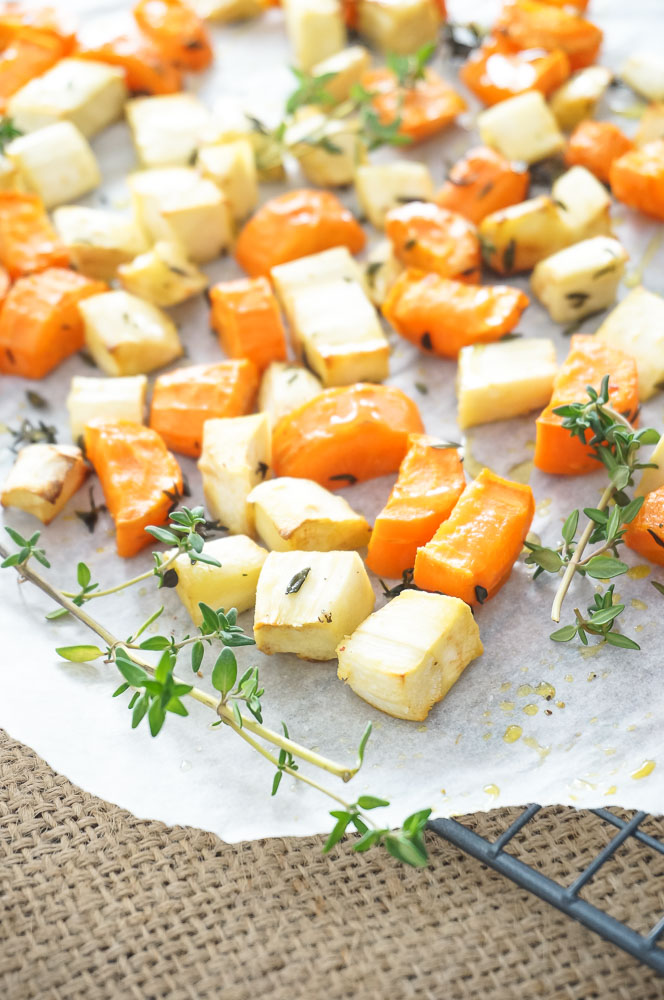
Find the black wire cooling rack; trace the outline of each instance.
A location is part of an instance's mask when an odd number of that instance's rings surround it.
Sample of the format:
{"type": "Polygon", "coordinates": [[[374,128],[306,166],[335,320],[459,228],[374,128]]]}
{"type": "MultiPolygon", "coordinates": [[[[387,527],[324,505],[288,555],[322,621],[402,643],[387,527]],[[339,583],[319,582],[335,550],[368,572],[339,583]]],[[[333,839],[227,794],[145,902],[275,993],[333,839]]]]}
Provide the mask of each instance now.
{"type": "Polygon", "coordinates": [[[664,856],[664,842],[639,829],[648,815],[640,811],[627,821],[607,809],[590,810],[593,814],[617,830],[614,836],[594,857],[569,886],[564,886],[540,872],[506,850],[507,845],[535,817],[542,807],[534,804],[527,807],[496,840],[491,841],[471,830],[455,819],[434,819],[428,826],[441,837],[579,922],[632,955],[664,976],[664,948],[658,944],[664,932],[664,913],[644,935],[579,896],[580,890],[589,883],[599,870],[630,837],[641,846],[664,856]]]}

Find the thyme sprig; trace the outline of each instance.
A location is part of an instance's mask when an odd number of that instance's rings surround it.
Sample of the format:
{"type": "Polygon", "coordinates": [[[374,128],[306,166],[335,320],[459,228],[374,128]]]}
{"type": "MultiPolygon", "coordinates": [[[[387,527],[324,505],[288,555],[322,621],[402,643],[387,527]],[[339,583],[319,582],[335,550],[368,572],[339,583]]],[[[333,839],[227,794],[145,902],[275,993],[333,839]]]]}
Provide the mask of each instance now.
{"type": "Polygon", "coordinates": [[[11,118],[5,116],[0,118],[0,153],[4,152],[6,146],[14,139],[22,135],[22,131],[17,128],[11,118]]]}

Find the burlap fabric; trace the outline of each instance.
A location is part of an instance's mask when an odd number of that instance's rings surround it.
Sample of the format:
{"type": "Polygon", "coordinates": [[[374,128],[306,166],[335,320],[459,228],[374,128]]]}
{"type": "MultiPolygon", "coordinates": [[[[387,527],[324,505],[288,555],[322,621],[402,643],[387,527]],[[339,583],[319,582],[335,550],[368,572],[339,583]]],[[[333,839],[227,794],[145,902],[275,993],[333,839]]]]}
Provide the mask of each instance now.
{"type": "MultiPolygon", "coordinates": [[[[167,1000],[263,1000],[339,1000],[381,997],[462,1000],[553,998],[647,1000],[664,997],[664,982],[626,955],[431,835],[432,867],[423,873],[407,869],[381,854],[357,856],[342,847],[331,858],[320,855],[321,838],[269,840],[232,846],[205,832],[141,820],[74,787],[28,749],[1,733],[0,835],[2,902],[0,922],[0,1000],[167,1000]]],[[[626,845],[586,890],[587,899],[608,901],[608,911],[642,929],[664,910],[663,859],[626,845]]],[[[514,847],[555,877],[570,880],[612,833],[592,815],[548,808],[514,847]]],[[[498,810],[471,819],[477,831],[495,836],[509,823],[510,810],[498,810]]]]}

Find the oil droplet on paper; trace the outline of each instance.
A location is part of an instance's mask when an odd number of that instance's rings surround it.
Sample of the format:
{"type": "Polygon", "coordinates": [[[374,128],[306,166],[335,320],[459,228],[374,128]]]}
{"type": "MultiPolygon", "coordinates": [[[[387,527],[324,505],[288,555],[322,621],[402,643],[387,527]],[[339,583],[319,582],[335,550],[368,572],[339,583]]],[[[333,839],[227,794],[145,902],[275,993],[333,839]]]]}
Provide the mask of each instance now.
{"type": "Polygon", "coordinates": [[[639,610],[647,610],[648,606],[645,602],[638,598],[631,598],[631,604],[632,608],[639,610]]]}
{"type": "Polygon", "coordinates": [[[550,753],[550,747],[541,746],[533,737],[526,736],[523,740],[524,744],[530,748],[536,750],[542,760],[550,753]]]}
{"type": "Polygon", "coordinates": [[[524,484],[528,484],[530,480],[534,465],[533,459],[529,458],[511,466],[508,471],[508,476],[510,480],[524,484]]]}
{"type": "Polygon", "coordinates": [[[508,701],[504,701],[500,703],[500,708],[504,711],[512,711],[515,706],[514,702],[508,701]]]}
{"type": "Polygon", "coordinates": [[[564,709],[566,703],[562,701],[558,701],[555,703],[557,708],[562,709],[564,709]]]}
{"type": "Polygon", "coordinates": [[[602,644],[595,644],[591,645],[582,647],[579,651],[582,658],[587,659],[593,658],[597,656],[602,648],[602,644]]]}
{"type": "Polygon", "coordinates": [[[507,681],[502,684],[500,688],[500,692],[504,692],[510,689],[512,685],[511,682],[507,681]]]}
{"type": "Polygon", "coordinates": [[[540,682],[535,689],[536,693],[547,700],[551,700],[555,696],[556,692],[554,687],[547,682],[540,682]]]}
{"type": "Polygon", "coordinates": [[[524,684],[519,687],[516,694],[520,697],[525,697],[531,694],[535,693],[535,689],[529,684],[524,684]]]}
{"type": "Polygon", "coordinates": [[[573,682],[573,675],[569,674],[567,674],[566,676],[565,674],[564,680],[569,683],[573,682]]]}
{"type": "Polygon", "coordinates": [[[520,739],[523,731],[521,727],[517,725],[510,725],[506,730],[503,739],[506,743],[513,743],[520,739]]]}
{"type": "Polygon", "coordinates": [[[539,710],[537,705],[533,704],[528,704],[524,706],[523,711],[526,715],[533,716],[537,714],[539,710]]]}
{"type": "Polygon", "coordinates": [[[615,795],[617,792],[617,785],[613,785],[608,788],[604,794],[607,796],[610,795],[615,795]]]}
{"type": "Polygon", "coordinates": [[[609,756],[613,755],[617,752],[615,747],[609,747],[604,750],[605,755],[609,756]]]}
{"type": "Polygon", "coordinates": [[[491,739],[491,734],[492,733],[486,732],[483,734],[483,738],[485,741],[491,739]]]}
{"type": "Polygon", "coordinates": [[[417,727],[417,732],[426,732],[427,730],[427,726],[425,725],[421,725],[417,727]]]}
{"type": "Polygon", "coordinates": [[[474,480],[487,465],[483,462],[478,462],[473,453],[472,448],[474,442],[471,435],[466,435],[463,440],[464,468],[474,480]]]}
{"type": "Polygon", "coordinates": [[[483,791],[488,795],[495,798],[501,793],[497,785],[493,784],[489,784],[484,787],[483,791]]]}
{"type": "Polygon", "coordinates": [[[635,780],[639,780],[649,776],[652,773],[656,766],[655,761],[647,760],[636,770],[631,774],[631,778],[635,780]]]}
{"type": "Polygon", "coordinates": [[[541,516],[548,514],[548,510],[552,503],[552,498],[542,498],[536,505],[536,513],[541,516]]]}
{"type": "Polygon", "coordinates": [[[185,759],[184,758],[181,762],[180,766],[180,770],[185,771],[189,771],[192,767],[192,766],[191,762],[185,759]]]}
{"type": "Polygon", "coordinates": [[[651,570],[650,566],[647,564],[638,564],[635,566],[630,568],[626,574],[629,579],[636,580],[640,580],[645,578],[650,574],[651,570]]]}

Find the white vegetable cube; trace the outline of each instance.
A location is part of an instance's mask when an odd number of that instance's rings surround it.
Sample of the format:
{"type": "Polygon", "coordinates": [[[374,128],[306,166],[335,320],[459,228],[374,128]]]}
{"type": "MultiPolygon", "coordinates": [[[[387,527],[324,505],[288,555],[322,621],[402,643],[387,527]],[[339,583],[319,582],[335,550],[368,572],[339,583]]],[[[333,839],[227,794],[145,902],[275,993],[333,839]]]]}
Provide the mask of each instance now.
{"type": "Polygon", "coordinates": [[[638,482],[635,491],[635,496],[646,496],[647,494],[664,486],[664,435],[662,435],[659,441],[650,455],[646,457],[640,457],[640,461],[652,463],[654,467],[644,469],[638,482]]]}
{"type": "Polygon", "coordinates": [[[2,506],[17,508],[32,514],[45,524],[49,524],[83,483],[89,471],[81,451],[77,446],[38,443],[25,446],[18,454],[0,495],[2,506]]]}
{"type": "Polygon", "coordinates": [[[253,508],[256,530],[269,549],[279,551],[303,550],[320,552],[358,549],[368,545],[371,530],[365,518],[353,510],[344,498],[329,491],[314,481],[288,477],[282,477],[261,483],[253,489],[247,500],[253,508]]]}
{"type": "Polygon", "coordinates": [[[491,213],[482,220],[478,228],[479,234],[483,242],[489,263],[503,275],[531,269],[536,263],[572,242],[570,229],[563,219],[560,209],[550,196],[542,195],[491,213]]]}
{"type": "Polygon", "coordinates": [[[471,661],[483,653],[478,626],[468,605],[460,599],[431,593],[406,590],[368,618],[337,649],[339,678],[347,682],[356,694],[378,709],[394,717],[416,721],[424,720],[435,703],[443,699],[471,661]]]}
{"type": "Polygon", "coordinates": [[[207,506],[212,516],[234,534],[254,535],[253,510],[246,501],[252,489],[266,477],[271,461],[271,429],[266,415],[262,413],[248,416],[207,420],[204,424],[202,451],[198,466],[201,472],[207,506]]]}
{"type": "Polygon", "coordinates": [[[490,344],[464,347],[460,350],[457,376],[458,424],[461,429],[527,414],[535,410],[540,410],[549,403],[557,368],[555,347],[552,340],[524,337],[490,344]]]}
{"type": "Polygon", "coordinates": [[[386,239],[373,246],[367,256],[365,264],[365,283],[368,287],[369,297],[376,307],[382,306],[390,290],[403,270],[403,266],[394,253],[393,243],[386,239]]]}
{"type": "Polygon", "coordinates": [[[639,52],[630,56],[622,66],[620,72],[621,78],[635,91],[651,101],[664,101],[664,59],[660,53],[648,52],[639,52]]]}
{"type": "Polygon", "coordinates": [[[151,249],[118,268],[117,277],[125,290],[144,299],[160,307],[167,307],[176,305],[195,295],[200,294],[208,285],[208,277],[186,258],[179,244],[159,240],[151,249]]]}
{"type": "Polygon", "coordinates": [[[601,325],[596,335],[613,347],[633,356],[637,364],[640,400],[645,401],[655,394],[664,380],[664,298],[640,287],[630,292],[608,316],[601,325]]]}
{"type": "Polygon", "coordinates": [[[139,160],[144,167],[190,165],[194,159],[203,134],[210,122],[210,113],[197,97],[188,92],[132,99],[126,106],[126,115],[139,160]]]}
{"type": "Polygon", "coordinates": [[[321,382],[314,374],[304,367],[283,362],[272,362],[263,374],[258,393],[258,409],[267,414],[271,427],[275,426],[279,419],[316,396],[322,391],[323,387],[321,382]]]}
{"type": "Polygon", "coordinates": [[[358,0],[358,28],[360,35],[385,52],[404,54],[414,53],[424,45],[436,41],[439,28],[442,20],[436,4],[426,0],[358,0]]]}
{"type": "Polygon", "coordinates": [[[337,52],[313,66],[310,73],[315,77],[319,77],[334,73],[334,78],[329,80],[325,84],[325,89],[330,96],[334,98],[335,104],[347,100],[354,84],[359,83],[365,71],[369,69],[371,64],[371,56],[367,49],[360,45],[354,45],[337,52]]]}
{"type": "Polygon", "coordinates": [[[554,322],[568,323],[608,307],[615,299],[617,290],[624,271],[628,255],[623,246],[615,239],[604,236],[597,236],[577,243],[558,252],[537,264],[531,276],[531,286],[534,293],[548,311],[554,322]]]}
{"type": "Polygon", "coordinates": [[[285,0],[284,4],[287,34],[293,51],[296,64],[301,69],[307,71],[322,60],[343,49],[346,43],[346,32],[342,9],[339,0],[285,0]]]}
{"type": "Polygon", "coordinates": [[[263,181],[279,181],[285,177],[281,144],[274,141],[271,134],[279,125],[283,116],[283,101],[266,96],[259,102],[226,95],[219,98],[214,104],[210,124],[204,131],[201,142],[202,146],[226,143],[240,139],[247,139],[252,146],[259,179],[263,181]]]}
{"type": "Polygon", "coordinates": [[[171,318],[150,303],[121,290],[116,290],[89,297],[77,304],[84,323],[86,346],[97,365],[108,375],[117,376],[144,374],[164,366],[182,355],[182,348],[176,327],[171,318]]]}
{"type": "Polygon", "coordinates": [[[510,160],[533,163],[558,153],[563,149],[565,141],[556,121],[543,96],[539,91],[528,91],[490,107],[478,115],[477,122],[482,141],[500,152],[510,160]]]}
{"type": "Polygon", "coordinates": [[[552,186],[552,196],[559,210],[563,221],[569,231],[568,244],[597,235],[612,235],[610,215],[611,197],[605,186],[588,170],[576,165],[556,179],[552,186]]]}
{"type": "Polygon", "coordinates": [[[72,205],[58,207],[53,214],[53,222],[60,238],[68,250],[72,263],[80,273],[102,280],[109,281],[115,277],[118,267],[149,248],[147,238],[134,219],[108,210],[72,205]]]}
{"type": "Polygon", "coordinates": [[[581,121],[592,117],[600,100],[611,83],[613,73],[605,67],[594,65],[580,70],[554,92],[550,99],[550,107],[561,129],[571,132],[581,121]]]}
{"type": "Polygon", "coordinates": [[[45,73],[32,79],[9,99],[7,112],[21,132],[31,132],[57,122],[65,120],[73,123],[85,137],[91,137],[120,117],[127,95],[123,70],[104,63],[67,57],[61,60],[45,73]]]}
{"type": "Polygon", "coordinates": [[[0,153],[0,191],[11,190],[17,189],[20,185],[19,174],[18,167],[6,156],[0,153]]]}
{"type": "Polygon", "coordinates": [[[336,647],[345,635],[350,634],[373,610],[375,599],[373,589],[363,563],[357,552],[346,551],[316,552],[270,552],[259,577],[256,599],[254,630],[257,648],[266,654],[292,653],[303,659],[322,661],[334,659],[336,647]]]}
{"type": "Polygon", "coordinates": [[[229,23],[244,20],[258,16],[264,12],[264,5],[258,0],[189,0],[190,4],[200,17],[220,23],[229,23]]]}
{"type": "Polygon", "coordinates": [[[86,426],[92,419],[97,418],[112,422],[120,420],[125,420],[139,424],[144,423],[145,404],[147,388],[147,379],[145,375],[140,375],[112,378],[100,378],[77,376],[72,378],[66,404],[69,415],[72,439],[77,442],[83,434],[86,426]]]}
{"type": "Polygon", "coordinates": [[[323,187],[342,187],[352,183],[357,166],[366,159],[366,147],[361,137],[359,122],[357,118],[330,119],[324,114],[311,113],[305,116],[289,127],[286,134],[286,142],[292,154],[296,157],[305,176],[310,183],[323,187]]]}
{"type": "Polygon", "coordinates": [[[434,189],[433,181],[429,168],[426,164],[413,161],[393,161],[385,164],[367,164],[358,167],[355,179],[356,190],[361,210],[372,225],[379,229],[383,229],[386,215],[391,209],[408,201],[433,201],[434,189]]]}
{"type": "Polygon", "coordinates": [[[199,175],[195,169],[183,167],[172,167],[142,171],[130,176],[129,184],[137,217],[155,241],[179,242],[188,259],[204,263],[217,257],[230,246],[232,235],[232,222],[228,203],[215,184],[199,175]]]}
{"type": "Polygon", "coordinates": [[[236,221],[243,220],[253,211],[258,202],[258,177],[255,163],[253,147],[248,139],[241,138],[230,142],[201,148],[198,154],[197,165],[203,176],[212,181],[221,190],[227,201],[233,217],[236,221]]]}
{"type": "Polygon", "coordinates": [[[176,593],[196,626],[201,625],[203,618],[199,604],[206,604],[214,610],[235,608],[240,614],[254,606],[259,575],[268,552],[245,535],[235,535],[206,542],[203,547],[203,553],[217,560],[222,565],[216,566],[201,562],[192,563],[187,555],[180,555],[173,565],[178,577],[176,593]]]}
{"type": "Polygon", "coordinates": [[[353,281],[362,284],[364,278],[362,268],[346,247],[335,247],[328,250],[298,258],[292,261],[271,268],[270,276],[280,303],[290,324],[294,322],[294,298],[297,293],[310,287],[331,280],[353,281]]]}
{"type": "Polygon", "coordinates": [[[76,199],[96,188],[101,182],[101,176],[97,162],[90,146],[81,132],[70,121],[61,121],[15,139],[7,146],[5,151],[10,160],[17,166],[22,181],[27,189],[38,194],[47,209],[76,199]]]}

